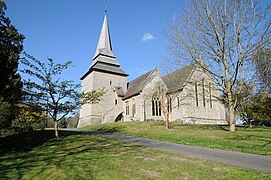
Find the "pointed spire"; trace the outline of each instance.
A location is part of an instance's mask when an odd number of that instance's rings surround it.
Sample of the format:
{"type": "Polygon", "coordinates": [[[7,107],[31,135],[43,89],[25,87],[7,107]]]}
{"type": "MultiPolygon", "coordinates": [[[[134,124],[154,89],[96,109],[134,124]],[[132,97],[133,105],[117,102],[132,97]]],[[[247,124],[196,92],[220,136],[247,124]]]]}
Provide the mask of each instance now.
{"type": "Polygon", "coordinates": [[[111,41],[110,36],[108,24],[107,19],[107,7],[105,10],[105,14],[103,23],[101,31],[100,36],[97,47],[95,54],[93,58],[94,60],[99,54],[112,57],[115,57],[112,51],[111,41]]]}

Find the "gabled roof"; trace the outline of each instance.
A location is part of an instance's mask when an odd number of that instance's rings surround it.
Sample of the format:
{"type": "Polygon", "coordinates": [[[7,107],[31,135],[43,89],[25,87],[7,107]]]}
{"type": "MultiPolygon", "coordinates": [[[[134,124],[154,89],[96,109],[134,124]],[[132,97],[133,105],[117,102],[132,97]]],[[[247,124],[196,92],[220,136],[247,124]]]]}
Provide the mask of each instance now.
{"type": "Polygon", "coordinates": [[[169,92],[175,91],[181,89],[185,84],[185,83],[190,76],[190,74],[194,71],[195,65],[188,65],[190,66],[186,66],[169,74],[162,77],[163,80],[167,87],[169,92]]]}
{"type": "Polygon", "coordinates": [[[124,97],[124,99],[126,99],[135,95],[139,94],[141,90],[144,86],[149,80],[151,76],[151,75],[154,70],[152,70],[148,72],[137,78],[133,80],[128,83],[128,88],[126,93],[124,97]]]}
{"type": "MultiPolygon", "coordinates": [[[[193,71],[194,71],[195,67],[195,65],[191,65],[182,68],[171,73],[162,77],[162,79],[166,85],[167,87],[169,92],[170,92],[182,89],[185,84],[193,71]]],[[[157,68],[154,68],[154,69],[135,79],[130,82],[129,83],[128,89],[123,99],[127,99],[131,97],[139,94],[144,87],[147,82],[153,77],[152,75],[155,70],[157,70],[157,68]]]]}

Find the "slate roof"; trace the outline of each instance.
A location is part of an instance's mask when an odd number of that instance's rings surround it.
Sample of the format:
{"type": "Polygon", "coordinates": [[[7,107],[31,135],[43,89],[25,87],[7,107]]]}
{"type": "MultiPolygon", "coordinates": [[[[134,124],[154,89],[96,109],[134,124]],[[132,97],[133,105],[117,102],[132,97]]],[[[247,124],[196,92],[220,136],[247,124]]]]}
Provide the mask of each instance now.
{"type": "Polygon", "coordinates": [[[94,55],[93,59],[95,59],[96,56],[100,54],[103,54],[108,56],[115,57],[112,51],[111,39],[110,36],[108,23],[107,19],[107,15],[105,14],[103,23],[99,39],[95,54],[94,55]]]}
{"type": "Polygon", "coordinates": [[[181,89],[185,84],[185,83],[194,69],[195,65],[188,65],[190,66],[186,66],[169,74],[162,77],[163,80],[167,87],[169,91],[170,92],[181,89]]]}
{"type": "Polygon", "coordinates": [[[115,73],[120,75],[124,75],[128,76],[128,74],[127,74],[118,66],[113,65],[105,63],[99,62],[96,63],[96,64],[91,67],[95,70],[99,70],[109,72],[115,73]]]}
{"type": "Polygon", "coordinates": [[[149,77],[151,73],[154,70],[152,70],[139,77],[129,82],[128,88],[126,93],[123,99],[126,99],[135,95],[139,94],[139,93],[142,88],[146,83],[149,79],[149,77]]]}
{"type": "Polygon", "coordinates": [[[87,73],[83,75],[80,79],[82,80],[83,79],[89,74],[93,71],[107,72],[108,73],[120,75],[124,76],[128,76],[129,75],[125,73],[120,67],[121,66],[111,64],[98,61],[88,70],[88,72],[87,73]]]}
{"type": "MultiPolygon", "coordinates": [[[[166,85],[169,91],[170,92],[181,89],[184,85],[187,80],[194,69],[195,66],[194,65],[190,65],[182,68],[169,74],[162,77],[162,79],[166,85]]],[[[124,100],[133,96],[139,94],[143,86],[148,82],[151,77],[150,76],[153,71],[153,69],[145,74],[129,82],[128,90],[123,99],[125,99],[124,100]]]]}

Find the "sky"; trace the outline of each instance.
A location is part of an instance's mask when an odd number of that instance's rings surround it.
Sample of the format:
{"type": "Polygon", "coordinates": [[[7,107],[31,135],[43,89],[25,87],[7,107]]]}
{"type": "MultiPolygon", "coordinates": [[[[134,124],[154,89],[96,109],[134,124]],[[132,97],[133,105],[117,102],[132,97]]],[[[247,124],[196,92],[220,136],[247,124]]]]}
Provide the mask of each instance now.
{"type": "Polygon", "coordinates": [[[87,72],[92,62],[92,58],[95,52],[101,29],[106,7],[113,51],[123,70],[129,74],[128,81],[132,80],[157,66],[159,67],[167,53],[166,48],[169,42],[164,32],[169,24],[176,16],[180,12],[183,0],[5,0],[7,7],[6,15],[9,17],[13,25],[17,28],[20,33],[25,35],[24,46],[24,51],[42,61],[46,61],[47,57],[53,58],[56,63],[63,63],[70,60],[74,63],[62,76],[62,79],[73,80],[77,83],[81,83],[80,77],[87,72]]]}

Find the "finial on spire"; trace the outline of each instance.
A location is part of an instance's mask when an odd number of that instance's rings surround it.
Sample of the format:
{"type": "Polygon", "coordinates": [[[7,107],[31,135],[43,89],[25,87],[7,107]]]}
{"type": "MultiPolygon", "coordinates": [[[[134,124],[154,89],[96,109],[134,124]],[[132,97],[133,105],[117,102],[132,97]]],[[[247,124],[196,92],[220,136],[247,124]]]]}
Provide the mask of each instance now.
{"type": "Polygon", "coordinates": [[[105,15],[107,15],[107,5],[105,8],[105,15]]]}

